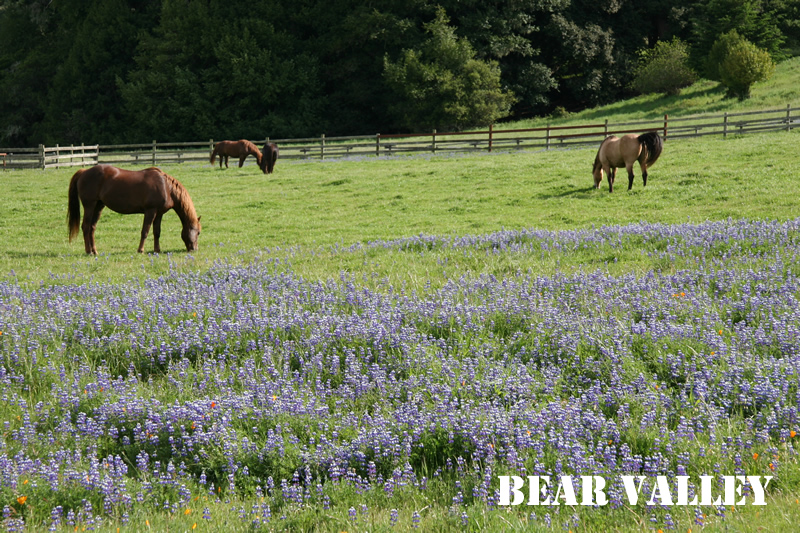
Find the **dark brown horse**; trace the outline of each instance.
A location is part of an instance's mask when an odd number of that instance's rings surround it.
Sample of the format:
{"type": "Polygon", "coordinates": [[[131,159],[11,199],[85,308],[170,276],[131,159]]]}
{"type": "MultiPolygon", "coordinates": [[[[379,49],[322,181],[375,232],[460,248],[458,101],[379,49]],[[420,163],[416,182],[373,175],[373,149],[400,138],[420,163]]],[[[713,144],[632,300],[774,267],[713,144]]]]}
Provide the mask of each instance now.
{"type": "Polygon", "coordinates": [[[230,156],[238,157],[239,161],[239,167],[241,168],[246,158],[250,155],[256,156],[258,166],[261,167],[262,163],[262,153],[252,142],[243,139],[238,141],[222,141],[215,144],[210,156],[210,164],[214,164],[216,156],[220,155],[220,167],[221,169],[224,161],[226,169],[228,166],[228,160],[230,156]]]}
{"type": "Polygon", "coordinates": [[[82,227],[86,253],[97,255],[94,233],[102,210],[106,206],[114,211],[124,214],[144,213],[144,220],[138,252],[143,253],[145,240],[152,224],[153,228],[155,254],[160,252],[159,241],[162,217],[169,209],[174,209],[181,221],[183,227],[181,235],[188,251],[198,250],[198,239],[201,229],[200,218],[196,213],[192,200],[184,187],[178,180],[154,167],[139,171],[124,170],[108,165],[100,164],[90,168],[78,170],[71,178],[68,195],[68,224],[70,241],[77,235],[80,221],[80,204],[83,203],[84,213],[82,227]]]}
{"type": "Polygon", "coordinates": [[[261,169],[265,174],[269,174],[273,172],[279,153],[278,146],[274,143],[267,142],[264,146],[262,152],[261,169]]]}
{"type": "Polygon", "coordinates": [[[629,183],[628,191],[632,188],[634,178],[633,163],[638,160],[642,173],[643,185],[646,186],[648,174],[646,170],[658,160],[663,148],[663,142],[660,136],[655,132],[650,132],[637,136],[631,133],[620,138],[612,135],[606,138],[600,145],[593,167],[594,187],[599,188],[603,178],[603,172],[607,175],[609,186],[609,192],[613,192],[613,185],[617,168],[625,167],[628,173],[629,183]]]}

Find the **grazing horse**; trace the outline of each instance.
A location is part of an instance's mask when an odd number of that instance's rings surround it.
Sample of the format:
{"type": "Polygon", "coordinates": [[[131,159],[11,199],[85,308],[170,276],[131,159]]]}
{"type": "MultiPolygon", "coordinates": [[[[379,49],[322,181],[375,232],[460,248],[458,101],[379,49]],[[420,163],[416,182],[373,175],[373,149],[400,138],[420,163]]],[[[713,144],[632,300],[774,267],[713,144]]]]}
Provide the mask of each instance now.
{"type": "Polygon", "coordinates": [[[210,164],[214,164],[216,156],[220,155],[220,167],[221,169],[224,161],[226,169],[228,166],[228,160],[230,156],[238,157],[239,161],[239,167],[241,168],[246,158],[250,155],[256,156],[257,163],[261,168],[262,162],[262,154],[254,143],[243,139],[238,141],[221,141],[215,144],[210,156],[210,164]]]}
{"type": "Polygon", "coordinates": [[[82,225],[86,253],[97,255],[94,233],[102,210],[106,207],[123,214],[144,213],[144,220],[138,252],[143,253],[145,240],[152,224],[154,239],[154,253],[160,253],[159,241],[162,216],[170,209],[174,209],[181,221],[183,227],[181,235],[188,251],[198,250],[198,239],[201,229],[200,218],[196,213],[192,200],[183,185],[175,178],[154,167],[138,171],[129,171],[108,165],[100,164],[87,169],[78,170],[71,179],[68,192],[68,225],[70,242],[77,235],[80,221],[80,204],[83,204],[84,214],[82,225]]]}
{"type": "Polygon", "coordinates": [[[632,188],[634,179],[633,166],[634,161],[638,161],[642,172],[643,185],[646,186],[648,173],[647,168],[655,163],[661,154],[663,147],[663,142],[660,136],[655,132],[650,132],[637,136],[631,133],[620,138],[612,135],[606,138],[600,145],[593,167],[594,187],[599,188],[605,171],[609,185],[609,192],[613,192],[613,185],[617,168],[625,167],[628,173],[629,183],[628,191],[632,188]]]}
{"type": "Polygon", "coordinates": [[[278,146],[274,143],[267,142],[264,146],[262,151],[261,168],[265,174],[269,174],[273,172],[279,153],[278,146]]]}

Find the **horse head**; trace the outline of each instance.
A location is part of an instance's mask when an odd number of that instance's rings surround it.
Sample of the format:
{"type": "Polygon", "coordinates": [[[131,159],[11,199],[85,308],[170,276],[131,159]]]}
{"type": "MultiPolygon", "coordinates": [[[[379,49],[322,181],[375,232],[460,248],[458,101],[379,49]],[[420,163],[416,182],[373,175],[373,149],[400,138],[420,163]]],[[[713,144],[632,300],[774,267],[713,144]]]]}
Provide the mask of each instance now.
{"type": "Polygon", "coordinates": [[[199,249],[198,240],[201,230],[200,217],[197,217],[196,224],[186,224],[182,231],[181,236],[189,252],[195,251],[199,249]]]}

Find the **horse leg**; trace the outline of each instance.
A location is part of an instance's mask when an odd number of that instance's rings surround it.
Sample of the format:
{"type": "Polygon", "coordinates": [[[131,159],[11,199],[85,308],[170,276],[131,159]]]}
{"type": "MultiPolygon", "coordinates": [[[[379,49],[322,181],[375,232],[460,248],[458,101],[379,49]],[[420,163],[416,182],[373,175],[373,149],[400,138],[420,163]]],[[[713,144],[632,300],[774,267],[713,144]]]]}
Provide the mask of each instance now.
{"type": "Polygon", "coordinates": [[[152,209],[145,211],[143,225],[141,233],[141,237],[140,244],[138,248],[138,253],[143,253],[144,249],[144,244],[146,239],[157,213],[156,209],[152,209]]]}
{"type": "Polygon", "coordinates": [[[225,162],[225,167],[226,169],[229,168],[228,163],[229,156],[227,155],[224,156],[225,162]]]}
{"type": "Polygon", "coordinates": [[[158,213],[155,217],[153,221],[153,226],[154,248],[154,253],[161,253],[159,241],[161,230],[161,222],[163,213],[158,213]]]}
{"type": "Polygon", "coordinates": [[[606,174],[609,186],[609,192],[613,192],[613,185],[615,177],[616,169],[615,167],[605,166],[603,169],[606,174]]]}
{"type": "Polygon", "coordinates": [[[245,160],[247,156],[247,153],[239,158],[239,168],[241,168],[242,167],[245,160]]]}
{"type": "Polygon", "coordinates": [[[643,182],[643,186],[646,186],[648,174],[647,169],[647,167],[645,163],[640,163],[641,173],[642,171],[643,182]]]}
{"type": "Polygon", "coordinates": [[[94,236],[97,223],[104,205],[99,201],[92,205],[84,205],[84,216],[82,224],[82,229],[84,237],[85,247],[86,254],[97,255],[96,245],[94,236]]]}
{"type": "Polygon", "coordinates": [[[633,182],[634,180],[633,165],[634,164],[630,163],[625,165],[628,173],[629,185],[628,190],[632,189],[633,182]]]}

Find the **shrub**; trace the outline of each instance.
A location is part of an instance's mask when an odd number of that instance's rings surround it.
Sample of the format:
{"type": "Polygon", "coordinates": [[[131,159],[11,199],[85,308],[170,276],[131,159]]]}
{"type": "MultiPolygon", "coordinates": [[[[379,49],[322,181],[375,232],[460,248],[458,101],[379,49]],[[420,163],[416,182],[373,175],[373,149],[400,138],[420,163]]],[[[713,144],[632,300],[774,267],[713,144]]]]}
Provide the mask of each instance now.
{"type": "Polygon", "coordinates": [[[735,47],[744,42],[747,42],[746,38],[742,36],[735,30],[732,30],[719,36],[712,46],[705,62],[704,74],[709,80],[722,82],[721,71],[722,64],[730,51],[735,47]]]}
{"type": "Polygon", "coordinates": [[[720,66],[720,76],[722,84],[726,86],[731,94],[741,99],[749,98],[751,88],[754,83],[768,80],[773,74],[775,70],[775,64],[768,52],[743,39],[743,42],[736,44],[729,50],[720,66]]]}
{"type": "Polygon", "coordinates": [[[689,67],[688,62],[689,55],[687,45],[679,39],[675,38],[671,41],[659,41],[654,48],[640,51],[640,57],[639,64],[635,71],[632,86],[635,90],[643,94],[659,93],[675,95],[679,93],[681,88],[691,85],[696,79],[696,73],[689,67]]]}

